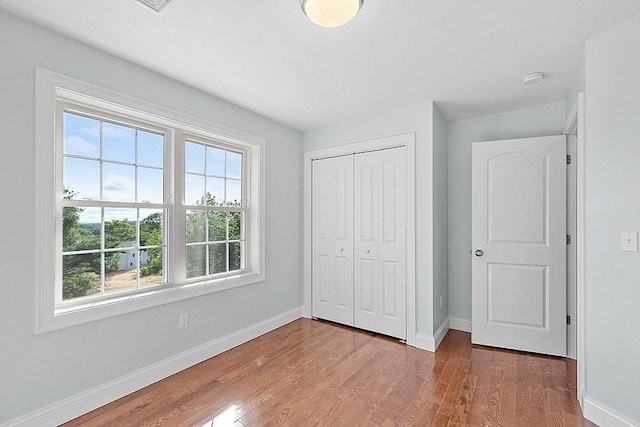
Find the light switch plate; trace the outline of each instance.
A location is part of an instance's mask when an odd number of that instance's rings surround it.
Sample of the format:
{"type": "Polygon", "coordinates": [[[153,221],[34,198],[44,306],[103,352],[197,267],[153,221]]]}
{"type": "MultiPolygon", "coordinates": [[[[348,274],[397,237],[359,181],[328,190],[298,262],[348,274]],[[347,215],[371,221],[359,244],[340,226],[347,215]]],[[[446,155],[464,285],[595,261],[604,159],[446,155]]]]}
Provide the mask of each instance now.
{"type": "Polygon", "coordinates": [[[634,252],[638,252],[638,231],[622,231],[621,234],[621,250],[624,251],[634,252]]]}

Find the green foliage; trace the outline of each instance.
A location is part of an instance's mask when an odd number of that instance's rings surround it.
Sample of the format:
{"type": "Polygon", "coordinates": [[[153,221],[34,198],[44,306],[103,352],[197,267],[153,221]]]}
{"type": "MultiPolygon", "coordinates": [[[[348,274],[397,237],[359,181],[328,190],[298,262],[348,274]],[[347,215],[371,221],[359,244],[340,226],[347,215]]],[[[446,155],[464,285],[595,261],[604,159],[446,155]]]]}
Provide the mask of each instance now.
{"type": "MultiPolygon", "coordinates": [[[[100,286],[101,257],[99,252],[100,248],[100,224],[86,224],[80,223],[80,216],[84,209],[75,207],[64,207],[63,212],[63,252],[69,252],[91,250],[96,252],[90,254],[74,255],[64,255],[63,260],[63,299],[70,299],[90,295],[97,292],[100,286]]],[[[128,220],[109,220],[104,223],[105,243],[105,248],[117,248],[124,242],[132,242],[136,246],[136,232],[135,225],[128,220]]],[[[148,246],[159,245],[163,244],[162,219],[161,213],[153,213],[140,221],[140,244],[148,246]]],[[[161,274],[163,265],[161,248],[148,248],[148,264],[141,267],[141,276],[161,274]]],[[[120,267],[121,252],[115,252],[105,253],[105,272],[117,272],[120,267]]],[[[72,199],[76,193],[68,189],[64,190],[64,198],[72,199]]]]}
{"type": "MultiPolygon", "coordinates": [[[[241,244],[237,242],[227,243],[227,240],[241,240],[242,212],[219,212],[200,210],[194,210],[188,213],[186,221],[186,243],[202,243],[204,245],[188,246],[186,253],[186,266],[188,278],[206,275],[206,264],[209,263],[209,273],[213,274],[228,271],[232,271],[241,269],[241,244]],[[209,246],[207,260],[207,251],[205,243],[209,246]],[[228,247],[228,259],[227,256],[227,245],[228,247]]],[[[205,206],[216,206],[215,197],[208,194],[196,205],[205,206]]]]}
{"type": "MultiPolygon", "coordinates": [[[[104,222],[105,238],[105,248],[117,248],[124,242],[134,242],[133,245],[135,245],[136,235],[135,227],[130,223],[128,219],[122,220],[112,220],[104,222]]],[[[121,254],[118,252],[113,252],[105,255],[105,272],[115,272],[119,270],[120,266],[121,254]]]]}
{"type": "MultiPolygon", "coordinates": [[[[163,243],[162,232],[162,215],[159,213],[153,213],[140,221],[140,235],[141,245],[149,246],[160,245],[163,243]]],[[[162,249],[160,248],[148,248],[148,261],[147,265],[141,267],[141,275],[144,276],[156,275],[161,273],[163,268],[162,249]]]]}
{"type": "Polygon", "coordinates": [[[152,245],[161,244],[161,237],[162,215],[158,212],[151,214],[142,220],[140,222],[140,226],[141,240],[147,242],[146,245],[152,245]],[[157,234],[159,240],[152,243],[149,240],[151,234],[157,234]]]}
{"type": "Polygon", "coordinates": [[[135,242],[136,238],[136,231],[134,226],[126,219],[122,220],[113,220],[105,222],[105,248],[115,248],[124,242],[135,242]]]}
{"type": "MultiPolygon", "coordinates": [[[[76,298],[94,293],[99,285],[100,260],[99,256],[83,255],[68,255],[63,258],[63,299],[76,298]]],[[[100,237],[81,225],[79,221],[82,209],[75,207],[64,207],[63,212],[63,252],[97,249],[100,247],[100,237]]],[[[64,189],[64,198],[72,199],[75,193],[68,189],[64,189]]]]}
{"type": "Polygon", "coordinates": [[[69,299],[89,295],[96,292],[99,286],[100,277],[98,273],[91,271],[81,272],[73,273],[65,277],[63,284],[63,299],[69,299]]]}
{"type": "Polygon", "coordinates": [[[142,277],[153,275],[161,274],[163,267],[162,252],[162,248],[148,248],[148,262],[146,266],[141,266],[141,273],[142,277]]]}

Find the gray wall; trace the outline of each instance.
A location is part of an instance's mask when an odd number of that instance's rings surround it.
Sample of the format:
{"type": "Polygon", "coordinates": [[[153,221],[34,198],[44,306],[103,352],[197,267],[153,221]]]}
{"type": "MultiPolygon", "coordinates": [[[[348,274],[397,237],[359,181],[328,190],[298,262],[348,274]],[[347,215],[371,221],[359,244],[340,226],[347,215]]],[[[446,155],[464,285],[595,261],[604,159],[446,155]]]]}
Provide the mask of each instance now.
{"type": "Polygon", "coordinates": [[[301,302],[302,228],[302,146],[299,132],[142,68],[0,12],[0,83],[0,142],[2,149],[0,160],[0,197],[2,201],[0,228],[0,285],[3,295],[0,302],[0,423],[114,379],[299,306],[301,302]],[[260,283],[35,336],[34,231],[35,212],[34,201],[34,70],[36,66],[45,68],[206,120],[263,137],[267,140],[266,282],[260,283]],[[190,324],[188,330],[178,331],[178,315],[189,313],[190,324]]]}
{"type": "Polygon", "coordinates": [[[580,92],[584,92],[586,87],[585,74],[585,62],[584,51],[580,60],[578,68],[565,98],[565,111],[567,118],[571,111],[580,92]]]}
{"type": "Polygon", "coordinates": [[[433,316],[434,333],[449,316],[448,309],[448,124],[436,106],[434,106],[433,111],[433,246],[434,267],[433,316]],[[442,307],[440,307],[440,298],[442,298],[442,307]]]}
{"type": "Polygon", "coordinates": [[[308,131],[303,134],[304,147],[306,151],[408,133],[416,133],[415,163],[416,167],[416,302],[417,332],[431,336],[433,332],[433,253],[432,174],[432,112],[433,104],[429,102],[374,116],[357,118],[344,123],[308,131]]]}
{"type": "Polygon", "coordinates": [[[554,135],[562,134],[565,121],[565,102],[559,102],[538,107],[513,111],[471,119],[451,122],[448,129],[449,145],[448,179],[449,247],[449,316],[471,320],[471,261],[469,252],[471,248],[471,146],[472,142],[554,135]]]}
{"type": "Polygon", "coordinates": [[[586,277],[586,342],[587,396],[640,425],[640,363],[640,267],[640,253],[620,251],[620,231],[640,231],[640,16],[637,16],[591,40],[586,45],[586,277]]]}

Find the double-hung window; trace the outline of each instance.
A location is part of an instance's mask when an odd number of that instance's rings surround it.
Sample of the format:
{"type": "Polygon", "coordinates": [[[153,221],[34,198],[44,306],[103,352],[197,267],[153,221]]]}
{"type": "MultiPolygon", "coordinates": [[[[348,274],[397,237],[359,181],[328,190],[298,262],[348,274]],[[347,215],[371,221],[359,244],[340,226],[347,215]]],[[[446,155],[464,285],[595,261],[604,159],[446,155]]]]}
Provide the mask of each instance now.
{"type": "Polygon", "coordinates": [[[185,187],[184,198],[186,229],[186,279],[232,274],[245,269],[245,221],[246,205],[243,193],[243,162],[246,154],[231,147],[201,142],[196,138],[187,138],[185,142],[185,168],[184,177],[185,187]]]}
{"type": "Polygon", "coordinates": [[[260,139],[75,81],[38,69],[36,133],[37,169],[37,260],[38,332],[54,329],[264,280],[264,141],[260,139]]]}
{"type": "Polygon", "coordinates": [[[57,196],[56,221],[57,248],[61,248],[61,256],[57,255],[56,302],[58,307],[73,307],[85,301],[93,300],[128,291],[133,291],[165,284],[167,241],[166,219],[169,206],[165,196],[165,161],[166,130],[113,116],[104,112],[92,111],[70,103],[59,103],[59,126],[61,130],[61,156],[57,159],[60,172],[56,177],[63,194],[57,196]]]}

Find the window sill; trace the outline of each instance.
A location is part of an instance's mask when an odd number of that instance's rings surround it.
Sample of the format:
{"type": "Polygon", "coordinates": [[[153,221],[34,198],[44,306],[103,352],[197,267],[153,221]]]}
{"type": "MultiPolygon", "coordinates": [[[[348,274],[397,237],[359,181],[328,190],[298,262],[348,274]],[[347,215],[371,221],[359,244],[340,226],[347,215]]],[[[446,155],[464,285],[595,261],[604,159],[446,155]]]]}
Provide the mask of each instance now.
{"type": "Polygon", "coordinates": [[[231,277],[193,282],[176,285],[167,285],[144,292],[115,295],[111,298],[85,302],[85,303],[52,310],[51,314],[42,318],[37,326],[36,333],[44,333],[107,318],[175,302],[252,284],[264,281],[264,275],[257,273],[246,273],[231,277]]]}

